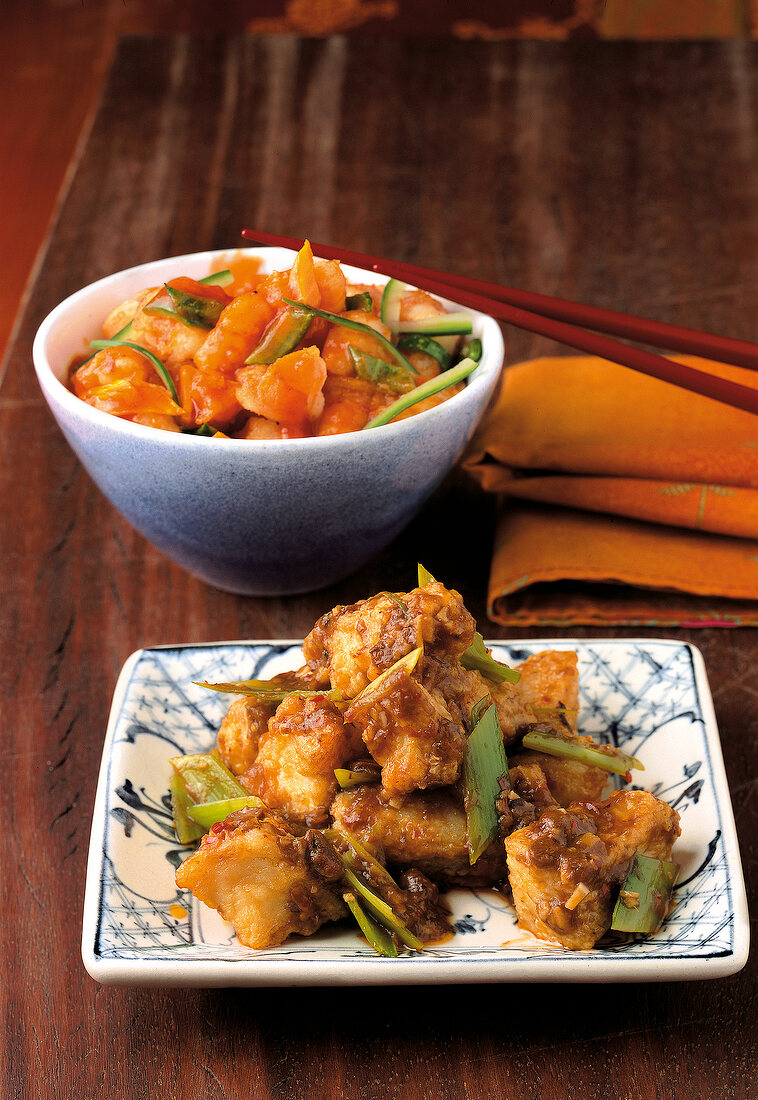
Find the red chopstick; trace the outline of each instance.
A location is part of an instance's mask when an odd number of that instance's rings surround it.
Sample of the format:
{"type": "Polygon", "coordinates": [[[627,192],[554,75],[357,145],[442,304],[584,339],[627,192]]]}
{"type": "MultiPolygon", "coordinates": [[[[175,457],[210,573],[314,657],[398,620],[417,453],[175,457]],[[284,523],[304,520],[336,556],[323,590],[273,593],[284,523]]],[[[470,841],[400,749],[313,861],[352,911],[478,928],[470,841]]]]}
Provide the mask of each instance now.
{"type": "MultiPolygon", "coordinates": [[[[758,370],[758,345],[712,335],[529,292],[500,286],[402,262],[389,260],[333,246],[310,242],[314,254],[363,267],[406,281],[412,280],[415,285],[496,317],[519,328],[546,336],[569,346],[626,366],[651,376],[752,413],[758,413],[758,390],[696,369],[577,327],[581,325],[674,350],[688,352],[758,370]]],[[[304,240],[245,229],[241,235],[256,242],[298,250],[304,240]]]]}

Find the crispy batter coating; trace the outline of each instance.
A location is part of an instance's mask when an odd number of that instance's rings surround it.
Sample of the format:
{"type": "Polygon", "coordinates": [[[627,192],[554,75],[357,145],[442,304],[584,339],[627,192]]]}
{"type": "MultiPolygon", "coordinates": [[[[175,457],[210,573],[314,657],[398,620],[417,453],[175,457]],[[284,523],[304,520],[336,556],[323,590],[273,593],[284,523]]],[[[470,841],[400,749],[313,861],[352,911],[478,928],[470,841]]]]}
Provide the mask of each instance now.
{"type": "Polygon", "coordinates": [[[285,698],[269,721],[267,731],[261,736],[256,760],[241,777],[243,784],[260,797],[268,807],[282,813],[289,819],[301,824],[318,825],[326,823],[332,799],[338,786],[333,771],[364,751],[359,731],[344,721],[339,709],[324,694],[313,697],[290,695],[285,698]]]}
{"type": "Polygon", "coordinates": [[[515,765],[538,765],[544,773],[550,790],[557,803],[564,808],[576,801],[598,801],[602,798],[610,776],[604,769],[575,760],[548,756],[544,753],[530,750],[525,750],[513,756],[512,760],[515,765]]]}
{"type": "Polygon", "coordinates": [[[465,728],[451,716],[439,689],[429,691],[403,663],[394,666],[371,683],[345,711],[345,719],[357,726],[371,755],[382,767],[382,784],[389,794],[404,794],[415,790],[448,785],[458,780],[466,744],[465,728]]]}
{"type": "Polygon", "coordinates": [[[474,867],[470,866],[466,818],[462,800],[452,788],[414,793],[398,799],[391,798],[377,786],[363,786],[338,792],[332,805],[332,813],[336,825],[345,831],[355,835],[388,864],[416,868],[437,881],[470,885],[495,884],[503,879],[506,867],[502,842],[494,843],[480,858],[474,867]]]}
{"type": "Polygon", "coordinates": [[[492,697],[492,684],[478,672],[464,669],[458,660],[450,657],[436,657],[425,654],[420,664],[420,676],[422,684],[430,691],[441,696],[448,711],[466,731],[470,732],[471,710],[479,701],[488,696],[492,697]]]}
{"type": "Polygon", "coordinates": [[[196,852],[181,864],[176,875],[177,885],[219,912],[223,918],[231,922],[241,944],[258,949],[279,945],[292,933],[311,935],[324,921],[337,920],[347,913],[340,896],[330,890],[322,877],[312,871],[306,858],[307,843],[280,817],[260,808],[237,811],[211,829],[196,852]]]}
{"type": "Polygon", "coordinates": [[[218,735],[218,749],[225,764],[235,775],[242,775],[251,767],[255,760],[258,750],[259,741],[266,731],[270,717],[275,713],[276,705],[254,697],[240,697],[232,703],[220,727],[218,735]]]}
{"type": "Polygon", "coordinates": [[[602,803],[576,803],[567,808],[549,809],[534,823],[511,834],[505,841],[509,878],[520,925],[541,938],[550,940],[570,949],[587,950],[609,929],[617,889],[624,880],[634,854],[641,854],[664,860],[669,860],[673,843],[680,831],[677,812],[648,792],[624,790],[614,793],[602,803]]]}
{"type": "Polygon", "coordinates": [[[352,699],[382,672],[415,648],[423,646],[425,654],[459,657],[473,641],[475,630],[474,620],[464,606],[459,594],[436,582],[396,596],[384,593],[350,606],[338,606],[321,618],[305,640],[303,650],[306,661],[315,672],[324,672],[334,687],[347,699],[352,699]]]}
{"type": "Polygon", "coordinates": [[[567,725],[576,733],[576,719],[579,707],[578,678],[578,655],[572,651],[547,650],[533,654],[519,666],[521,677],[518,687],[521,698],[540,721],[557,724],[565,730],[567,725]]]}

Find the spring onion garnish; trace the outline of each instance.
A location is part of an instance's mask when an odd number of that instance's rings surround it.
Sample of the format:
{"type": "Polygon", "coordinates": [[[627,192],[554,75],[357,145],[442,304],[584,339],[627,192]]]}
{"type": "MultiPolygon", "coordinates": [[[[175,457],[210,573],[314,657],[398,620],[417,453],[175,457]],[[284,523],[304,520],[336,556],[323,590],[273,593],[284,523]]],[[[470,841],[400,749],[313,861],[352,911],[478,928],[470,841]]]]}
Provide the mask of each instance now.
{"type": "Polygon", "coordinates": [[[420,563],[417,564],[418,580],[418,587],[423,587],[429,583],[436,583],[432,574],[420,563]]]}
{"type": "Polygon", "coordinates": [[[307,310],[311,315],[318,316],[332,323],[357,331],[368,334],[377,340],[393,361],[414,375],[418,373],[410,362],[400,353],[394,345],[375,329],[370,326],[312,306],[283,297],[283,301],[287,304],[302,310],[307,310]]]}
{"type": "Polygon", "coordinates": [[[484,644],[482,635],[476,631],[474,641],[462,655],[459,661],[465,669],[479,671],[485,678],[494,683],[500,683],[504,681],[514,684],[518,683],[521,676],[520,672],[493,658],[484,644]]]}
{"type": "Polygon", "coordinates": [[[305,698],[320,696],[325,696],[333,702],[341,702],[341,696],[335,689],[313,690],[300,688],[297,683],[287,684],[286,682],[254,679],[242,681],[215,683],[193,681],[194,685],[218,692],[259,698],[263,701],[280,702],[290,695],[295,695],[305,698]]]}
{"type": "Polygon", "coordinates": [[[204,831],[203,827],[190,817],[188,811],[194,803],[187,790],[182,777],[178,772],[174,772],[169,779],[169,786],[174,830],[178,841],[182,844],[192,843],[200,838],[204,831]]]}
{"type": "Polygon", "coordinates": [[[396,594],[386,590],[385,590],[377,594],[380,595],[385,595],[399,606],[403,611],[407,618],[409,611],[408,605],[402,600],[396,594]]]}
{"type": "Polygon", "coordinates": [[[396,331],[400,333],[420,333],[438,335],[466,334],[472,332],[472,320],[469,314],[461,311],[435,314],[422,318],[405,321],[399,321],[396,331]]]}
{"type": "Polygon", "coordinates": [[[496,707],[485,697],[472,710],[472,730],[467,742],[463,768],[464,803],[467,819],[469,859],[473,866],[497,834],[498,823],[496,800],[501,792],[499,778],[508,772],[502,732],[496,707]]]}
{"type": "Polygon", "coordinates": [[[354,893],[348,891],[342,895],[345,902],[360,928],[369,945],[382,957],[398,957],[398,951],[392,936],[361,907],[354,893]]]}
{"type": "Polygon", "coordinates": [[[213,273],[196,281],[208,285],[226,286],[233,282],[234,278],[232,271],[228,269],[224,269],[218,272],[213,273]]]}
{"type": "Polygon", "coordinates": [[[397,915],[389,904],[371,890],[349,867],[345,865],[344,870],[345,877],[352,888],[359,893],[370,913],[389,931],[395,934],[407,946],[418,951],[423,950],[423,944],[397,915]]]}
{"type": "Polygon", "coordinates": [[[361,310],[370,313],[373,309],[373,300],[370,291],[363,291],[347,296],[345,305],[346,311],[355,310],[361,310]]]}
{"type": "Polygon", "coordinates": [[[390,363],[372,356],[349,344],[348,352],[357,376],[398,393],[408,392],[415,387],[415,376],[407,370],[395,363],[390,363]]]}
{"type": "Polygon", "coordinates": [[[193,803],[198,804],[242,797],[247,798],[251,794],[213,752],[173,757],[169,762],[182,779],[186,790],[193,803]]]}
{"type": "MultiPolygon", "coordinates": [[[[414,332],[402,336],[397,345],[398,349],[404,352],[420,352],[432,356],[439,364],[441,372],[449,369],[452,363],[452,358],[448,351],[436,340],[431,337],[421,333],[414,332]]],[[[470,358],[477,358],[471,354],[470,358]]]]}
{"type": "Polygon", "coordinates": [[[653,934],[658,931],[668,912],[679,868],[676,863],[663,861],[637,854],[633,860],[615,906],[611,923],[611,930],[647,934],[653,934]]]}
{"type": "Polygon", "coordinates": [[[334,774],[340,789],[349,789],[357,786],[371,784],[378,784],[381,780],[381,771],[377,768],[363,768],[353,767],[352,769],[340,768],[334,769],[334,774]]]}
{"type": "Polygon", "coordinates": [[[159,358],[142,345],[121,339],[118,336],[109,340],[97,340],[91,341],[91,346],[98,349],[123,346],[131,349],[143,355],[152,363],[175,402],[181,404],[172,378],[166,367],[159,358]]]}
{"type": "Polygon", "coordinates": [[[442,391],[447,388],[462,381],[475,370],[477,365],[472,359],[464,359],[455,367],[429,380],[401,397],[366,424],[362,430],[370,429],[386,424],[399,414],[419,402],[442,391]]]}
{"type": "Polygon", "coordinates": [[[367,685],[353,700],[353,705],[360,701],[365,703],[366,698],[375,695],[380,696],[385,689],[387,680],[400,670],[405,675],[410,677],[417,664],[424,647],[418,647],[402,657],[367,685]]]}
{"type": "Polygon", "coordinates": [[[238,810],[250,807],[258,807],[264,804],[257,796],[249,794],[248,795],[189,805],[186,810],[188,816],[195,822],[202,827],[204,831],[208,831],[215,823],[222,821],[232,813],[238,810]]]}
{"type": "Polygon", "coordinates": [[[613,746],[597,744],[588,740],[571,737],[556,730],[529,730],[523,737],[523,747],[556,757],[576,760],[587,765],[599,767],[609,772],[625,776],[632,769],[644,770],[644,766],[637,758],[623,753],[613,746]]]}

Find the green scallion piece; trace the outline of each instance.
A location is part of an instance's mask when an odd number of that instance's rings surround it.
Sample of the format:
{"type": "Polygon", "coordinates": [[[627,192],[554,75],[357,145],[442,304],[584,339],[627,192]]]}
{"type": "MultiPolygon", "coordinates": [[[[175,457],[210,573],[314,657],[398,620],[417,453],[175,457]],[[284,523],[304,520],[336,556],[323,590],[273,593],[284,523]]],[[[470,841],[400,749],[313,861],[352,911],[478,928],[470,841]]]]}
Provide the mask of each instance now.
{"type": "Polygon", "coordinates": [[[431,573],[420,563],[417,564],[418,580],[418,587],[423,587],[429,583],[435,583],[435,579],[431,573]]]}
{"type": "Polygon", "coordinates": [[[503,737],[496,707],[490,703],[482,713],[482,701],[472,710],[472,729],[467,743],[463,767],[464,802],[467,820],[469,857],[470,864],[474,865],[496,835],[498,824],[496,801],[501,792],[499,778],[507,773],[507,761],[503,744],[503,737]]]}
{"type": "Polygon", "coordinates": [[[188,816],[207,832],[216,822],[222,821],[232,813],[238,810],[251,807],[258,807],[264,804],[257,796],[249,794],[246,796],[242,796],[189,805],[186,810],[188,816]]]}
{"type": "Polygon", "coordinates": [[[221,693],[258,697],[265,701],[280,702],[290,695],[295,695],[306,698],[324,695],[332,701],[341,701],[341,696],[335,689],[315,690],[303,689],[296,686],[264,680],[253,679],[242,681],[215,683],[192,681],[197,686],[221,693]]]}
{"type": "Polygon", "coordinates": [[[181,774],[174,772],[169,779],[169,786],[174,830],[179,844],[191,844],[202,836],[204,831],[202,827],[190,817],[188,811],[194,804],[187,790],[181,774]]]}
{"type": "Polygon", "coordinates": [[[364,426],[363,430],[374,428],[386,424],[399,414],[415,404],[452,386],[463,380],[475,370],[477,365],[473,360],[465,359],[455,367],[429,380],[403,396],[381,412],[364,426]]]}
{"type": "Polygon", "coordinates": [[[345,902],[360,928],[369,945],[382,957],[398,957],[398,951],[392,936],[361,907],[354,893],[348,891],[342,895],[345,902]]]}
{"type": "Polygon", "coordinates": [[[334,774],[340,789],[350,789],[356,786],[379,783],[381,779],[380,771],[368,770],[338,768],[334,770],[334,774]]]}
{"type": "Polygon", "coordinates": [[[164,384],[177,404],[180,404],[177,392],[172,378],[166,367],[159,358],[142,345],[116,337],[109,340],[97,340],[91,341],[91,346],[98,349],[122,346],[130,348],[145,356],[155,368],[164,384]]]}
{"type": "Polygon", "coordinates": [[[353,872],[346,864],[344,870],[345,877],[354,890],[358,892],[372,915],[389,931],[393,933],[407,946],[418,951],[423,951],[423,944],[394,912],[391,906],[366,886],[353,872]]]}
{"type": "Polygon", "coordinates": [[[466,669],[479,671],[484,677],[494,683],[499,683],[506,681],[515,684],[519,682],[521,675],[519,671],[511,668],[505,664],[494,659],[488,651],[485,645],[481,634],[476,632],[474,641],[463,654],[460,659],[461,665],[466,669]]]}
{"type": "Polygon", "coordinates": [[[668,912],[679,868],[676,863],[661,861],[638,853],[633,860],[615,906],[611,923],[611,930],[651,935],[658,931],[668,912]]]}
{"type": "Polygon", "coordinates": [[[396,363],[412,374],[417,373],[411,363],[399,352],[395,346],[380,333],[370,326],[361,323],[301,302],[297,302],[284,297],[283,301],[287,304],[302,310],[306,310],[311,314],[327,320],[334,324],[367,334],[375,338],[390,357],[392,361],[396,363]]]}
{"type": "Polygon", "coordinates": [[[644,770],[644,766],[637,758],[623,753],[615,747],[608,745],[602,745],[571,737],[556,730],[531,730],[524,735],[523,741],[524,747],[556,757],[576,760],[587,765],[599,767],[609,772],[625,776],[632,769],[644,770]]]}
{"type": "Polygon", "coordinates": [[[423,647],[418,647],[402,657],[362,689],[353,701],[353,705],[360,700],[365,703],[365,699],[375,695],[379,697],[384,690],[388,679],[398,671],[402,671],[406,676],[410,677],[416,666],[423,651],[423,647]]]}
{"type": "Polygon", "coordinates": [[[226,286],[233,282],[234,278],[232,271],[228,269],[224,269],[220,271],[209,275],[196,281],[208,285],[226,286]]]}
{"type": "Polygon", "coordinates": [[[182,779],[187,792],[193,803],[198,804],[242,797],[247,798],[250,794],[228,768],[213,753],[206,753],[172,757],[169,762],[182,779]]]}
{"type": "Polygon", "coordinates": [[[407,393],[415,387],[415,376],[409,371],[395,363],[391,363],[372,356],[356,348],[352,345],[348,345],[348,352],[357,376],[378,385],[382,385],[396,393],[407,393]]]}

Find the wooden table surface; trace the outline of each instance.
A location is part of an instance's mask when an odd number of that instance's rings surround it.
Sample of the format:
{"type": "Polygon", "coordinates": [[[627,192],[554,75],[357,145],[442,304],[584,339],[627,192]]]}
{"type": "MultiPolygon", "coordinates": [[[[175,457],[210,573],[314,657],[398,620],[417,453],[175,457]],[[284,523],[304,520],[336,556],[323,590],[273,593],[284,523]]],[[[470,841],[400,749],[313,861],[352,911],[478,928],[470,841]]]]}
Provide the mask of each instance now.
{"type": "MultiPolygon", "coordinates": [[[[378,590],[404,588],[420,558],[461,592],[482,625],[494,518],[493,501],[453,475],[396,543],[358,574],[325,591],[297,598],[245,599],[211,590],[164,559],[115,514],[84,474],[44,406],[31,369],[30,345],[40,320],[65,295],[100,276],[140,261],[211,247],[236,247],[244,224],[302,235],[746,338],[758,338],[758,47],[744,44],[470,43],[436,40],[136,37],[121,42],[10,350],[0,404],[0,481],[5,517],[0,530],[0,725],[8,766],[1,786],[0,984],[7,1055],[0,1066],[1,1097],[442,1098],[585,1098],[755,1097],[758,1008],[755,957],[739,975],[709,982],[615,986],[517,985],[390,989],[150,990],[96,986],[83,969],[79,945],[88,836],[104,730],[117,672],[134,648],[159,643],[302,636],[322,611],[378,590]]],[[[758,684],[754,630],[669,631],[702,647],[713,689],[751,899],[758,879],[758,684]]],[[[546,340],[507,330],[510,360],[554,350],[546,340]]],[[[485,635],[505,638],[506,630],[484,625],[485,635]]]]}

